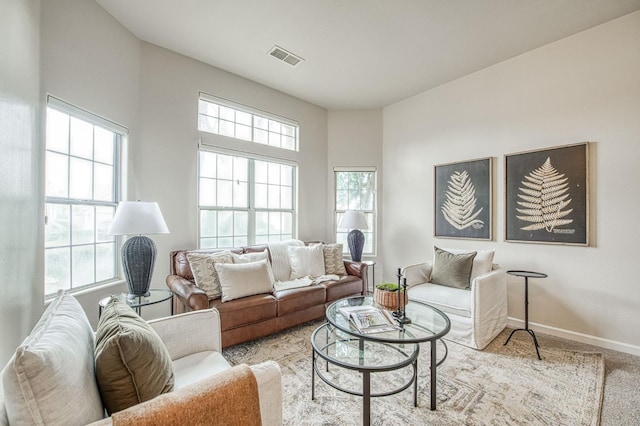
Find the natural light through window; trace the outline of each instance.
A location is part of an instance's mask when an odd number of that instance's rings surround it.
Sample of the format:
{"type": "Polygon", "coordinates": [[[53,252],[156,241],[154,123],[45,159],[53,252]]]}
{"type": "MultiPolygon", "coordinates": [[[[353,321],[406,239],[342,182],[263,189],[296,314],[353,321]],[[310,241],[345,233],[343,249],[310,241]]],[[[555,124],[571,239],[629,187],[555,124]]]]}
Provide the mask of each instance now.
{"type": "Polygon", "coordinates": [[[294,151],[298,151],[298,123],[244,106],[234,104],[228,101],[201,94],[198,109],[198,130],[237,139],[294,151]]]}
{"type": "Polygon", "coordinates": [[[48,103],[46,119],[46,154],[45,211],[46,215],[45,238],[45,295],[52,295],[59,289],[70,290],[116,279],[116,237],[106,235],[117,205],[119,182],[119,145],[122,134],[105,125],[105,120],[50,97],[48,103]]]}
{"type": "Polygon", "coordinates": [[[224,248],[278,241],[293,238],[295,213],[294,206],[294,188],[296,167],[292,165],[209,151],[201,150],[199,154],[199,184],[198,191],[200,219],[200,248],[224,248]]]}
{"type": "Polygon", "coordinates": [[[343,252],[348,254],[348,249],[347,236],[351,229],[343,229],[338,227],[344,213],[349,210],[355,210],[362,211],[367,219],[368,229],[362,231],[365,236],[365,243],[363,251],[363,255],[375,255],[375,239],[376,191],[376,172],[374,168],[361,168],[357,169],[339,168],[334,169],[335,177],[335,211],[336,241],[343,244],[343,252]]]}

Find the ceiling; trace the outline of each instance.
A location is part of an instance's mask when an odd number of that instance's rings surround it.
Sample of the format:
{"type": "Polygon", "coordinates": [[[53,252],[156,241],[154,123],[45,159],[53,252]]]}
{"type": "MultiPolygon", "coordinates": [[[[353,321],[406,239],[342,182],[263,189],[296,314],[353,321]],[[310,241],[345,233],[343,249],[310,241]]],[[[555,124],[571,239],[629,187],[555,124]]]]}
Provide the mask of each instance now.
{"type": "Polygon", "coordinates": [[[366,109],[382,107],[528,51],[640,9],[640,0],[178,0],[95,0],[108,12],[141,40],[166,48],[329,109],[366,109]],[[267,54],[275,44],[303,58],[303,62],[293,67],[267,54]]]}

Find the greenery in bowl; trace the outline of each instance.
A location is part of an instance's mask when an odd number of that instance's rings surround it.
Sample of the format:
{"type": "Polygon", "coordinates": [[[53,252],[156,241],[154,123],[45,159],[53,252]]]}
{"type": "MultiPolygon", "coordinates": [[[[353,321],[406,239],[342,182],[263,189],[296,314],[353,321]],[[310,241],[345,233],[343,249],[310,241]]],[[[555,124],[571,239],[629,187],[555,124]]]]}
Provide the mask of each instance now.
{"type": "MultiPolygon", "coordinates": [[[[376,288],[382,291],[395,292],[397,292],[399,287],[398,284],[389,282],[387,283],[383,283],[376,285],[376,288]]],[[[401,289],[400,287],[401,292],[403,291],[402,287],[401,289]]]]}

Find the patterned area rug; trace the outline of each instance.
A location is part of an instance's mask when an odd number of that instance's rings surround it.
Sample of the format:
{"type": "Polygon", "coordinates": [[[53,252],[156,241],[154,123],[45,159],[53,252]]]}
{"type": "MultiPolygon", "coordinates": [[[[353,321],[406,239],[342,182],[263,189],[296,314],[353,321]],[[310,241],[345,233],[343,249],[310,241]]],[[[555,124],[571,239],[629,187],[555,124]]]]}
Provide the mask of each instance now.
{"type": "MultiPolygon", "coordinates": [[[[602,354],[577,352],[542,347],[540,351],[543,361],[538,360],[530,337],[525,333],[516,333],[507,347],[502,345],[511,330],[505,330],[483,351],[477,351],[448,341],[449,355],[438,369],[437,384],[437,411],[429,411],[429,345],[423,344],[420,352],[418,374],[418,407],[413,406],[413,387],[395,395],[371,399],[371,424],[376,425],[571,425],[599,425],[604,382],[604,360],[602,354]]],[[[311,333],[323,322],[317,321],[300,326],[284,332],[223,350],[223,354],[233,365],[241,363],[253,364],[272,359],[280,364],[283,376],[284,425],[362,425],[362,398],[337,391],[316,378],[316,399],[311,401],[311,333]]],[[[407,379],[412,372],[409,368],[399,371],[372,375],[372,392],[384,390],[407,379]]],[[[330,366],[330,374],[344,386],[361,388],[361,377],[356,373],[330,366]]],[[[439,355],[444,349],[439,345],[439,355]]]]}

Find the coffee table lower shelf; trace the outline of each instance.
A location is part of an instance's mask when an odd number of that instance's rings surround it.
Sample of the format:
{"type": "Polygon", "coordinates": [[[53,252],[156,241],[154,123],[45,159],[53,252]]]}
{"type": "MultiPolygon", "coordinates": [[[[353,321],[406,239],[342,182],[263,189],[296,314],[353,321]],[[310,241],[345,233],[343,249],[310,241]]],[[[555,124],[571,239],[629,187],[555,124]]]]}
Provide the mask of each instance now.
{"type": "Polygon", "coordinates": [[[338,330],[330,324],[326,323],[316,329],[312,335],[312,400],[315,400],[315,378],[316,374],[324,383],[338,390],[349,394],[363,397],[363,409],[362,413],[363,425],[370,425],[370,416],[371,398],[387,396],[399,393],[407,389],[413,384],[414,406],[418,406],[417,391],[417,380],[419,345],[411,343],[407,344],[398,344],[378,342],[352,336],[338,330]],[[397,388],[374,393],[371,392],[371,373],[377,373],[398,370],[411,367],[411,374],[408,380],[397,388]],[[357,371],[362,374],[362,390],[354,390],[340,385],[328,376],[329,364],[341,368],[357,371]],[[321,360],[325,360],[325,366],[319,365],[321,360]]]}

